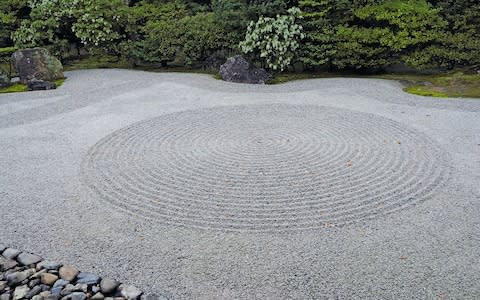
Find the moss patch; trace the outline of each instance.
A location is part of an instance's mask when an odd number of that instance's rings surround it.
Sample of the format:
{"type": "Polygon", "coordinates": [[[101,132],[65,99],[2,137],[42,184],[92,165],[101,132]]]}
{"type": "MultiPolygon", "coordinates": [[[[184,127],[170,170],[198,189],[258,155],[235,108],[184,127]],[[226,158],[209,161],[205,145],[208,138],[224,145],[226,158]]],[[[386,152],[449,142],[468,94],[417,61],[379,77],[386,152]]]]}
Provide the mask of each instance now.
{"type": "Polygon", "coordinates": [[[367,75],[363,76],[356,74],[328,73],[283,73],[276,76],[269,84],[275,84],[284,83],[289,81],[319,78],[354,77],[357,78],[372,78],[394,80],[401,81],[405,86],[405,92],[422,96],[437,97],[455,97],[480,98],[480,74],[465,74],[461,72],[433,75],[392,74],[374,75],[367,75]]]}
{"type": "Polygon", "coordinates": [[[131,68],[130,64],[113,56],[89,56],[82,58],[71,60],[66,61],[64,65],[64,70],[67,71],[82,69],[115,68],[131,68]]]}
{"type": "MultiPolygon", "coordinates": [[[[0,89],[0,93],[10,93],[23,92],[27,92],[28,90],[28,88],[26,84],[19,83],[15,83],[7,87],[1,88],[0,89]]],[[[55,80],[55,84],[57,85],[57,89],[58,88],[65,82],[66,78],[61,79],[55,80]]]]}
{"type": "Polygon", "coordinates": [[[23,92],[28,91],[27,85],[19,83],[16,83],[9,86],[2,88],[0,88],[0,93],[8,93],[23,92]]]}

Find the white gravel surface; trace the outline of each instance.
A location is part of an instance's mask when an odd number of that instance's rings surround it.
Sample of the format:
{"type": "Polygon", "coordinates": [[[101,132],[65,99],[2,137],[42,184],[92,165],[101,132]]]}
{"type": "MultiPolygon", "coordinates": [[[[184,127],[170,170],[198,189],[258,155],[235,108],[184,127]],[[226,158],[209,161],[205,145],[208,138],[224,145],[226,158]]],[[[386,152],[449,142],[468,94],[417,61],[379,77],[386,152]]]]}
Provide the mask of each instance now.
{"type": "Polygon", "coordinates": [[[135,285],[151,295],[161,295],[171,299],[480,299],[480,99],[437,99],[413,96],[403,92],[399,83],[392,81],[348,78],[308,80],[272,86],[232,84],[215,80],[205,75],[143,72],[120,70],[85,70],[65,73],[69,77],[62,87],[53,91],[0,95],[0,243],[38,254],[48,259],[75,266],[82,270],[135,285]]]}

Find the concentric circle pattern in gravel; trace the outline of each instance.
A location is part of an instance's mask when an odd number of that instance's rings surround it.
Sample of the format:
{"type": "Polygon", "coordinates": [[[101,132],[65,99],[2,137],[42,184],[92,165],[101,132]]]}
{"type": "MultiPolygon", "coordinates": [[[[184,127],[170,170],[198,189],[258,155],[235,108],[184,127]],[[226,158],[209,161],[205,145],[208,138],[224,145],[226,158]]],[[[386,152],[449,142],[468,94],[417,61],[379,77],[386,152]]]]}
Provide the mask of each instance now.
{"type": "Polygon", "coordinates": [[[406,126],[383,117],[336,108],[316,106],[275,104],[269,105],[231,106],[194,110],[165,115],[137,123],[117,131],[98,142],[88,153],[82,165],[83,181],[104,200],[122,210],[163,223],[182,226],[227,231],[277,232],[337,226],[398,211],[431,197],[447,176],[443,152],[434,142],[424,135],[406,126]]]}

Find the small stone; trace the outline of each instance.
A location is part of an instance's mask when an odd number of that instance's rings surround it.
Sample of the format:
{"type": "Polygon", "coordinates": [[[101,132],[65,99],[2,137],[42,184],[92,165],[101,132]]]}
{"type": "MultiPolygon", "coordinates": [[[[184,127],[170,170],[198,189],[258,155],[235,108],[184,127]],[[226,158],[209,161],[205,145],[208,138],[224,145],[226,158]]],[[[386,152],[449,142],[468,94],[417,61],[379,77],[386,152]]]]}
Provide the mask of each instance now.
{"type": "Polygon", "coordinates": [[[0,281],[0,291],[2,291],[8,286],[6,281],[0,281]]]}
{"type": "Polygon", "coordinates": [[[60,295],[65,296],[69,295],[70,294],[74,291],[74,285],[70,284],[67,284],[63,289],[60,294],[60,295]]]}
{"type": "Polygon", "coordinates": [[[34,269],[27,269],[27,270],[20,272],[16,272],[8,274],[6,278],[7,280],[8,285],[11,286],[16,285],[20,283],[26,279],[33,275],[34,269]]]}
{"type": "Polygon", "coordinates": [[[42,275],[41,273],[41,282],[44,284],[51,286],[57,281],[58,277],[58,276],[51,274],[47,273],[43,273],[42,275]]]}
{"type": "Polygon", "coordinates": [[[43,297],[39,295],[36,295],[32,297],[32,300],[43,300],[43,297]]]}
{"type": "Polygon", "coordinates": [[[98,292],[97,293],[93,295],[90,299],[95,300],[102,300],[104,299],[104,295],[102,293],[98,292]]]}
{"type": "Polygon", "coordinates": [[[18,300],[24,298],[25,296],[29,291],[30,290],[27,285],[23,285],[18,287],[14,290],[13,300],[18,300]]]}
{"type": "Polygon", "coordinates": [[[82,292],[75,292],[71,294],[68,297],[68,299],[75,300],[85,300],[86,298],[86,294],[82,292]]]}
{"type": "Polygon", "coordinates": [[[62,279],[58,279],[60,280],[57,280],[53,286],[53,288],[58,288],[58,287],[62,288],[69,284],[70,282],[66,280],[62,279]]]}
{"type": "Polygon", "coordinates": [[[35,286],[24,296],[26,299],[30,299],[41,292],[42,290],[42,289],[39,285],[35,286]]]}
{"type": "Polygon", "coordinates": [[[81,283],[91,285],[96,284],[100,281],[100,277],[92,273],[84,272],[82,272],[77,275],[77,283],[81,283]]]}
{"type": "Polygon", "coordinates": [[[19,254],[17,258],[17,260],[20,264],[25,265],[30,265],[35,264],[41,261],[42,259],[41,257],[33,254],[22,252],[24,253],[19,254]]]}
{"type": "Polygon", "coordinates": [[[119,285],[120,283],[114,280],[106,278],[105,278],[101,280],[100,285],[100,286],[102,293],[107,294],[113,293],[119,285]]]}
{"type": "Polygon", "coordinates": [[[15,259],[21,252],[22,251],[12,248],[8,248],[1,254],[5,257],[9,259],[15,259]]]}
{"type": "Polygon", "coordinates": [[[0,272],[4,272],[11,269],[15,268],[18,264],[15,260],[5,258],[1,256],[0,257],[0,272]]]}
{"type": "Polygon", "coordinates": [[[44,284],[40,284],[41,288],[42,288],[42,292],[45,291],[49,291],[50,290],[50,286],[44,284]]]}
{"type": "Polygon", "coordinates": [[[65,286],[61,293],[62,297],[63,296],[70,294],[74,292],[82,292],[87,293],[88,289],[88,285],[86,284],[76,284],[75,286],[71,284],[69,284],[65,286]]]}
{"type": "Polygon", "coordinates": [[[46,269],[43,269],[35,273],[30,277],[34,278],[40,278],[41,276],[41,274],[46,273],[46,269]]]}
{"type": "Polygon", "coordinates": [[[62,265],[54,262],[44,261],[37,263],[37,270],[43,269],[50,270],[59,270],[62,265]]]}
{"type": "Polygon", "coordinates": [[[45,299],[51,295],[51,292],[49,291],[42,291],[39,295],[44,299],[45,299]]]}
{"type": "Polygon", "coordinates": [[[125,285],[123,284],[119,286],[120,295],[129,300],[131,300],[138,299],[142,293],[139,289],[135,287],[130,285],[125,285]]]}
{"type": "Polygon", "coordinates": [[[31,280],[28,284],[29,287],[31,288],[40,284],[40,280],[38,279],[35,279],[31,280]]]}
{"type": "Polygon", "coordinates": [[[94,294],[101,291],[101,288],[99,286],[95,285],[91,287],[91,290],[94,294]]]}
{"type": "Polygon", "coordinates": [[[71,266],[62,266],[59,270],[60,279],[61,278],[65,280],[72,281],[76,278],[75,277],[79,274],[79,271],[75,268],[71,266]]]}
{"type": "Polygon", "coordinates": [[[0,295],[0,300],[10,300],[10,295],[9,293],[5,293],[0,295]]]}

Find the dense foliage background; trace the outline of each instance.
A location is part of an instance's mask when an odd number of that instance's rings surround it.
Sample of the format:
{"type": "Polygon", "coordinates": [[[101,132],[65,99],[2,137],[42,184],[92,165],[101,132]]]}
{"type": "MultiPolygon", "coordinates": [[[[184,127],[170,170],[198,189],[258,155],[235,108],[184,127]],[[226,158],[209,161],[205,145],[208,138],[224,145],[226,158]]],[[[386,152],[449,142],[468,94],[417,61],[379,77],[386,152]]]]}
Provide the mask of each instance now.
{"type": "Polygon", "coordinates": [[[480,2],[475,0],[231,0],[18,0],[0,0],[0,48],[14,46],[19,47],[46,46],[63,60],[88,53],[95,55],[113,55],[134,65],[150,64],[173,65],[189,67],[211,67],[225,57],[240,53],[247,53],[250,59],[271,70],[283,70],[295,66],[302,69],[313,70],[317,69],[375,71],[401,65],[419,69],[441,68],[450,69],[461,66],[474,66],[480,64],[480,2]]]}

